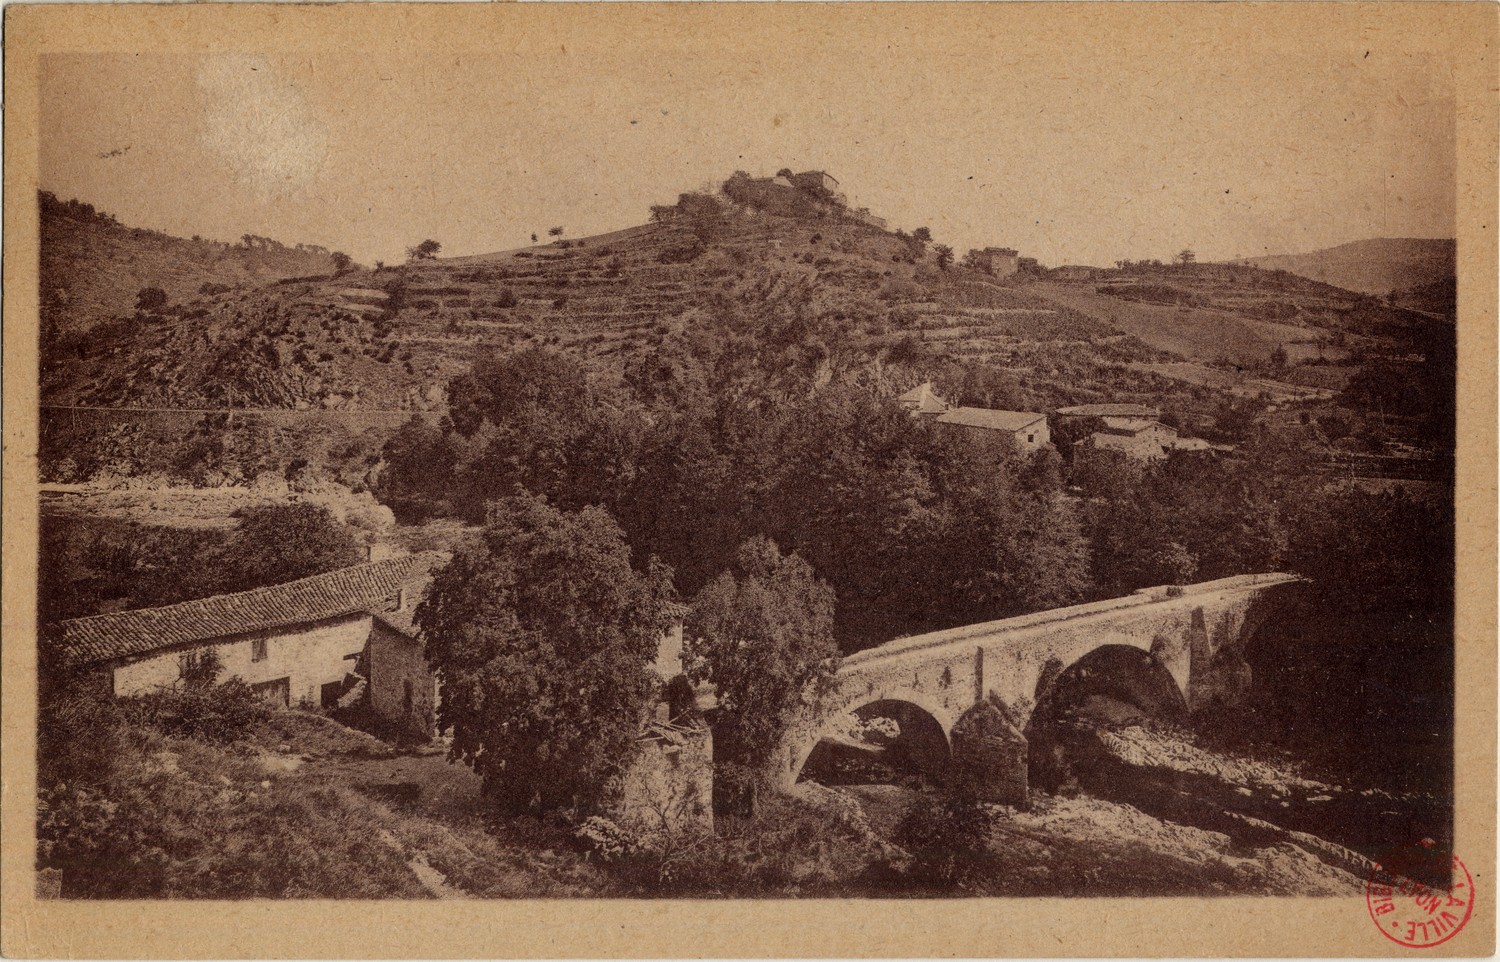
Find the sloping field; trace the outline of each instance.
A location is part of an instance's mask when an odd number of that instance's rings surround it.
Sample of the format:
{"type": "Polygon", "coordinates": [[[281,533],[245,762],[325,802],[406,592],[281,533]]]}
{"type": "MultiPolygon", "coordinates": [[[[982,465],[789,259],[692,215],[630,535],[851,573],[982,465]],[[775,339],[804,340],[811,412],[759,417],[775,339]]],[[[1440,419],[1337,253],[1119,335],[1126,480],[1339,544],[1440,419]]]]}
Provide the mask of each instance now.
{"type": "Polygon", "coordinates": [[[1168,363],[1137,363],[1128,365],[1131,369],[1149,372],[1183,382],[1225,391],[1242,397],[1257,397],[1264,394],[1275,400],[1327,399],[1333,396],[1333,391],[1247,375],[1191,362],[1172,362],[1168,363]]]}
{"type": "Polygon", "coordinates": [[[1247,366],[1265,362],[1280,341],[1266,336],[1245,320],[1224,311],[1184,306],[1174,307],[1136,302],[1094,292],[1092,284],[1071,284],[1048,282],[1031,288],[1041,297],[1089,316],[1136,337],[1152,347],[1195,361],[1226,361],[1247,366]]]}

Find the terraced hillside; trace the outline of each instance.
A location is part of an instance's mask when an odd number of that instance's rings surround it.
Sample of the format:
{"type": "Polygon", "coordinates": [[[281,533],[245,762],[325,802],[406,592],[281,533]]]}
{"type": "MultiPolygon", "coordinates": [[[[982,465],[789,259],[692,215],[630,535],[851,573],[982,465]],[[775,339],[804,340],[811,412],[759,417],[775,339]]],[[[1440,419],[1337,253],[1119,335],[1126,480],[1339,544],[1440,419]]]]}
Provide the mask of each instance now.
{"type": "Polygon", "coordinates": [[[44,376],[45,403],[65,406],[423,410],[442,409],[446,381],[465,370],[480,350],[542,342],[589,358],[603,375],[674,336],[746,311],[793,312],[809,331],[829,339],[831,355],[869,359],[920,346],[920,351],[1005,365],[1050,379],[1058,363],[1089,353],[1123,362],[1167,359],[1107,323],[964,270],[939,270],[933,255],[903,237],[846,218],[796,219],[732,209],[710,221],[688,218],[526,249],[294,280],[194,297],[172,311],[120,315],[65,352],[48,359],[44,376]]]}
{"type": "Polygon", "coordinates": [[[1086,279],[1063,279],[1059,272],[1027,289],[1030,293],[1122,331],[1157,350],[1175,356],[1171,361],[1137,365],[1137,369],[1240,396],[1266,395],[1279,399],[1326,397],[1341,389],[1368,358],[1408,355],[1434,321],[1433,315],[1286,272],[1243,265],[1189,264],[1098,270],[1086,279]]]}
{"type": "MultiPolygon", "coordinates": [[[[1037,410],[1097,401],[1142,400],[1189,414],[1206,414],[1230,398],[1328,399],[1371,359],[1411,357],[1431,316],[1288,273],[1233,265],[1128,265],[1119,269],[1014,276],[1004,280],[937,261],[935,248],[829,210],[788,217],[721,202],[679,210],[652,223],[604,235],[488,254],[288,278],[256,286],[200,287],[161,308],[121,310],[89,327],[95,308],[66,307],[67,325],[87,332],[44,350],[43,397],[49,408],[163,408],[204,414],[232,410],[349,412],[350,416],[446,410],[446,386],[483,352],[541,343],[583,357],[598,377],[614,381],[633,360],[699,334],[750,338],[769,349],[795,341],[820,377],[897,367],[908,384],[957,365],[1003,374],[1004,385],[964,403],[1037,410]]],[[[196,278],[190,261],[173,290],[196,278]]],[[[121,258],[100,254],[109,271],[121,258]]]]}

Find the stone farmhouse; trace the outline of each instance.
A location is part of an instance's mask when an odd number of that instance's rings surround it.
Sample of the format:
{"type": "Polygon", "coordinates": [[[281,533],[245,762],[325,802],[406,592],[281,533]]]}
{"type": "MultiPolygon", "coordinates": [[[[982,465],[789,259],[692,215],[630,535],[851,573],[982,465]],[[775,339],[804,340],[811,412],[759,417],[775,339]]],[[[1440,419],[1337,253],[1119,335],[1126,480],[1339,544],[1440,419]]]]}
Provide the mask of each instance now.
{"type": "Polygon", "coordinates": [[[211,648],[217,653],[225,678],[238,677],[278,706],[333,707],[365,699],[374,714],[394,726],[429,736],[433,732],[438,693],[411,618],[417,598],[425,589],[438,554],[427,553],[373,561],[281,584],[159,607],[92,616],[61,622],[48,629],[49,640],[62,646],[71,663],[98,673],[116,696],[136,696],[176,684],[187,670],[211,648]]]}
{"type": "Polygon", "coordinates": [[[1080,449],[1092,452],[1103,451],[1116,451],[1136,460],[1152,461],[1164,459],[1170,451],[1177,450],[1197,452],[1227,450],[1224,446],[1214,445],[1202,439],[1181,436],[1176,428],[1162,422],[1156,409],[1134,404],[1098,404],[1062,409],[1055,413],[1060,417],[1094,417],[1103,422],[1104,430],[1094,432],[1079,442],[1080,449]]]}
{"type": "Polygon", "coordinates": [[[935,422],[949,430],[960,432],[979,443],[988,445],[1009,444],[1027,455],[1050,444],[1050,433],[1046,415],[1041,413],[998,410],[968,407],[955,407],[934,418],[935,422]]]}
{"type": "Polygon", "coordinates": [[[998,278],[1004,278],[1018,273],[1020,269],[1019,251],[1009,248],[987,247],[976,252],[976,264],[981,270],[998,278]]]}
{"type": "Polygon", "coordinates": [[[951,406],[933,391],[931,382],[925,382],[895,398],[897,403],[914,417],[929,419],[944,429],[962,434],[976,443],[987,446],[1011,446],[1022,453],[1029,454],[1051,443],[1047,415],[1040,413],[951,406]]]}

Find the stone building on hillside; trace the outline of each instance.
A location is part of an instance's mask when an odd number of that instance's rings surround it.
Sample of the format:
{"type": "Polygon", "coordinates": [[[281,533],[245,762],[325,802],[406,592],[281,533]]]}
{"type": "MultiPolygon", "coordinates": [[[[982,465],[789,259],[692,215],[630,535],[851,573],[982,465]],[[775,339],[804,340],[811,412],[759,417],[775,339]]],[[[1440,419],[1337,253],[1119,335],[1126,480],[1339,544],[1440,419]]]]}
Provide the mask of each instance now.
{"type": "Polygon", "coordinates": [[[1102,423],[1104,430],[1095,432],[1078,442],[1078,450],[1086,453],[1105,451],[1118,452],[1135,460],[1154,461],[1165,459],[1170,451],[1209,452],[1221,448],[1199,438],[1180,437],[1178,429],[1159,420],[1156,409],[1130,404],[1098,404],[1062,409],[1056,413],[1060,417],[1091,417],[1102,423]]]}
{"type": "Polygon", "coordinates": [[[895,402],[913,417],[931,420],[943,430],[956,432],[981,445],[1008,447],[1027,455],[1052,443],[1046,415],[1034,412],[1023,412],[952,406],[934,391],[932,382],[925,382],[896,397],[895,402]]]}
{"type": "Polygon", "coordinates": [[[803,189],[826,194],[832,201],[840,206],[847,206],[847,196],[841,192],[839,182],[832,175],[820,170],[811,170],[792,175],[790,179],[796,186],[803,189]]]}
{"type": "Polygon", "coordinates": [[[1009,248],[987,247],[975,252],[974,260],[977,267],[981,270],[998,278],[1003,278],[1016,274],[1020,268],[1019,251],[1009,248]]]}
{"type": "Polygon", "coordinates": [[[932,383],[928,381],[896,397],[896,403],[915,417],[936,417],[949,409],[948,403],[933,391],[932,383]]]}
{"type": "Polygon", "coordinates": [[[174,685],[212,648],[222,667],[221,679],[238,677],[275,705],[330,708],[364,696],[379,718],[417,733],[431,734],[437,699],[436,684],[428,669],[410,616],[439,556],[428,553],[373,561],[289,582],[152,609],[140,609],[63,621],[45,629],[48,643],[60,645],[65,658],[74,665],[99,673],[116,696],[135,696],[174,685]]]}
{"type": "Polygon", "coordinates": [[[996,410],[968,407],[954,407],[935,417],[934,422],[947,430],[959,432],[979,443],[987,445],[1008,445],[1024,454],[1029,454],[1050,444],[1050,432],[1046,416],[1042,413],[996,410]]]}

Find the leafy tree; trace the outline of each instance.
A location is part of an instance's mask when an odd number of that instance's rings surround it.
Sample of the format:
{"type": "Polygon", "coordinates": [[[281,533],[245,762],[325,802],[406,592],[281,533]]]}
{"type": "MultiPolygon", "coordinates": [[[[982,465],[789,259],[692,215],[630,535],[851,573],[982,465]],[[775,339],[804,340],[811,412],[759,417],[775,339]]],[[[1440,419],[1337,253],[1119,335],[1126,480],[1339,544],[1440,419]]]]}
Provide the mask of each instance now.
{"type": "Polygon", "coordinates": [[[1105,431],[1107,426],[1103,419],[1098,417],[1067,417],[1054,415],[1049,418],[1050,435],[1052,442],[1065,461],[1072,463],[1078,442],[1089,437],[1094,433],[1105,431]]]}
{"type": "Polygon", "coordinates": [[[599,507],[563,513],[533,495],[519,495],[494,503],[484,528],[438,575],[415,617],[424,634],[427,656],[441,684],[440,726],[453,732],[450,758],[469,763],[482,778],[487,796],[514,812],[594,807],[606,797],[609,784],[631,761],[642,721],[660,685],[651,670],[672,596],[669,570],[655,562],[636,572],[619,526],[599,507]]]}
{"type": "Polygon", "coordinates": [[[952,246],[940,244],[934,246],[934,251],[936,258],[936,263],[940,270],[947,271],[952,264],[954,259],[954,252],[952,246]]]}
{"type": "Polygon", "coordinates": [[[1186,266],[1194,263],[1196,256],[1195,252],[1189,249],[1185,249],[1177,254],[1176,259],[1181,265],[1186,266]]]}
{"type": "Polygon", "coordinates": [[[924,244],[931,242],[932,236],[929,228],[924,226],[916,229],[912,232],[912,238],[924,244]]]}
{"type": "Polygon", "coordinates": [[[547,232],[550,237],[561,237],[565,231],[563,226],[554,226],[549,228],[547,232]]]}
{"type": "Polygon", "coordinates": [[[152,313],[159,311],[168,304],[168,296],[166,291],[159,287],[151,286],[140,289],[137,295],[136,310],[152,313]]]}
{"type": "Polygon", "coordinates": [[[353,262],[351,256],[344,252],[340,251],[335,251],[330,256],[336,273],[341,274],[347,272],[350,268],[353,262]]]}
{"type": "Polygon", "coordinates": [[[684,630],[689,679],[714,685],[718,697],[720,720],[715,730],[716,754],[728,763],[718,768],[730,783],[740,782],[753,812],[755,794],[774,774],[777,747],[804,710],[809,695],[815,700],[831,691],[838,654],[833,635],[834,593],[797,554],[782,555],[774,542],[759,536],[740,546],[733,569],[714,579],[696,598],[684,630]]]}
{"type": "Polygon", "coordinates": [[[356,564],[363,558],[360,546],[348,529],[325,507],[306,503],[290,503],[251,507],[241,511],[239,523],[224,550],[221,568],[228,579],[222,590],[234,591],[290,581],[356,564]]]}
{"type": "Polygon", "coordinates": [[[428,239],[407,250],[408,260],[413,261],[426,260],[435,258],[442,248],[441,243],[435,240],[428,239]]]}

